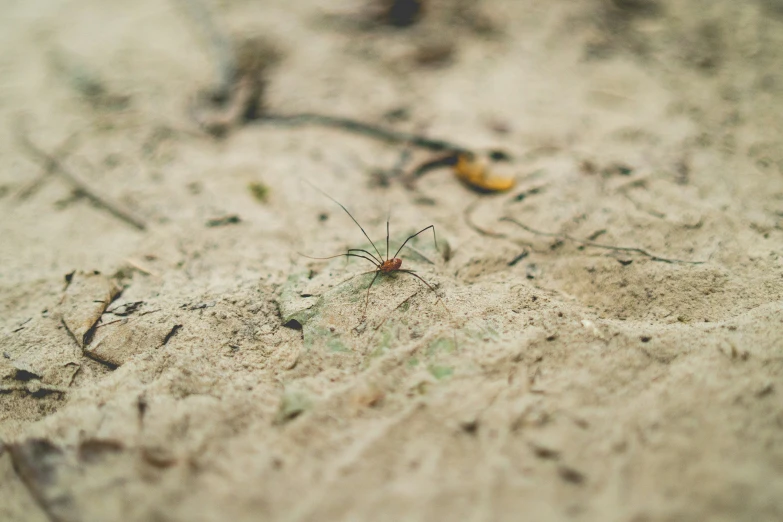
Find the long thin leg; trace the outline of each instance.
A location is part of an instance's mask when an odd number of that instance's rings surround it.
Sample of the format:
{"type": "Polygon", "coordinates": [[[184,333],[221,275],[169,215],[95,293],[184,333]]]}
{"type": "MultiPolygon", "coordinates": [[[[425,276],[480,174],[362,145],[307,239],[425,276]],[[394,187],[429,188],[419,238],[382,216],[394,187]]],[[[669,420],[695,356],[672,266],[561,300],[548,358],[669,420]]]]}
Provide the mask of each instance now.
{"type": "Polygon", "coordinates": [[[332,256],[324,257],[318,257],[308,256],[301,253],[297,253],[301,256],[309,259],[320,260],[326,260],[344,256],[349,257],[356,257],[364,259],[371,262],[376,268],[380,266],[375,260],[365,256],[357,254],[353,254],[349,251],[348,253],[344,253],[332,256]]]}
{"type": "Polygon", "coordinates": [[[360,229],[365,236],[370,242],[378,255],[378,259],[376,259],[379,263],[383,263],[383,258],[374,243],[363,228],[347,209],[347,208],[335,199],[316,186],[312,183],[305,179],[303,179],[315,189],[341,207],[349,216],[360,229]]]}
{"type": "Polygon", "coordinates": [[[377,278],[381,273],[381,271],[377,270],[374,277],[371,282],[367,290],[365,308],[364,313],[365,318],[366,316],[366,312],[368,307],[370,291],[374,283],[377,278]]]}
{"type": "MultiPolygon", "coordinates": [[[[451,318],[451,313],[449,309],[445,304],[440,297],[437,296],[437,292],[435,290],[431,285],[412,270],[401,269],[397,272],[403,272],[412,275],[417,278],[421,281],[431,290],[435,293],[436,297],[438,297],[436,303],[440,302],[451,318]]],[[[455,343],[456,345],[456,340],[455,343]]]]}
{"type": "Polygon", "coordinates": [[[378,271],[376,270],[370,270],[372,271],[368,271],[357,274],[352,275],[348,278],[342,281],[335,286],[338,287],[347,282],[357,277],[358,277],[372,273],[376,273],[378,271]]]}
{"type": "Polygon", "coordinates": [[[389,224],[390,216],[387,215],[387,219],[386,226],[387,230],[386,241],[386,259],[388,262],[389,258],[389,224]]]}
{"type": "Polygon", "coordinates": [[[361,252],[366,254],[372,257],[373,263],[374,264],[378,267],[380,267],[380,263],[375,262],[375,256],[366,250],[362,249],[358,249],[352,248],[347,250],[348,253],[355,252],[361,252]]]}
{"type": "Polygon", "coordinates": [[[414,271],[405,269],[400,269],[396,271],[406,273],[412,275],[417,278],[421,281],[431,290],[437,294],[434,287],[430,285],[430,284],[417,274],[414,271]]]}
{"type": "MultiPolygon", "coordinates": [[[[311,257],[311,259],[328,259],[343,256],[343,255],[353,257],[360,257],[369,261],[376,267],[380,267],[380,265],[372,254],[366,250],[362,249],[357,249],[353,248],[346,250],[347,254],[337,254],[339,255],[323,258],[317,258],[311,257]],[[371,257],[369,257],[357,254],[352,254],[352,252],[361,252],[366,254],[371,257]]],[[[303,254],[299,254],[305,257],[309,257],[310,256],[304,256],[303,254]]]]}
{"type": "Polygon", "coordinates": [[[432,229],[433,232],[434,242],[437,250],[440,251],[438,246],[437,241],[434,225],[427,226],[423,229],[407,238],[399,248],[397,252],[395,253],[394,258],[396,258],[399,253],[408,241],[429,229],[432,229]]]}

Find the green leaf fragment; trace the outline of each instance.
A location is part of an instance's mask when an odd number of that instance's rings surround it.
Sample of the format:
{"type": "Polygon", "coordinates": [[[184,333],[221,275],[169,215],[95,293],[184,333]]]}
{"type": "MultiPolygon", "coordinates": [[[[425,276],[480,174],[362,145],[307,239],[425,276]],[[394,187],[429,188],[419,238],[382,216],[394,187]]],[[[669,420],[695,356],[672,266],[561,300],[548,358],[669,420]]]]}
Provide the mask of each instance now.
{"type": "Polygon", "coordinates": [[[262,183],[258,182],[253,182],[248,184],[248,189],[253,197],[260,203],[266,203],[268,200],[270,190],[269,187],[262,183]]]}
{"type": "Polygon", "coordinates": [[[455,370],[453,368],[445,366],[434,365],[430,365],[428,368],[429,372],[437,379],[440,380],[447,377],[451,376],[455,370]]]}
{"type": "Polygon", "coordinates": [[[427,348],[426,353],[428,357],[432,357],[437,355],[441,353],[452,353],[456,350],[456,346],[453,339],[447,338],[438,338],[431,343],[427,348]]]}
{"type": "Polygon", "coordinates": [[[275,423],[282,424],[292,420],[311,408],[312,404],[308,397],[304,393],[297,391],[292,391],[283,393],[277,415],[275,418],[275,423]]]}

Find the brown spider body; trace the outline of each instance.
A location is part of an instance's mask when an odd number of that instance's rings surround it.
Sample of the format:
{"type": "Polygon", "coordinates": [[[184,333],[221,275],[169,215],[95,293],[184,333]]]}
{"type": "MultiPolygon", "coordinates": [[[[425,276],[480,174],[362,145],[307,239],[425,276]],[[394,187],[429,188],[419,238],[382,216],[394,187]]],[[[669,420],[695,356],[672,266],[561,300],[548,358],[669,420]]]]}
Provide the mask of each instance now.
{"type": "Polygon", "coordinates": [[[384,261],[378,268],[378,270],[384,273],[388,273],[400,270],[402,263],[402,259],[398,258],[394,258],[389,260],[384,261]]]}

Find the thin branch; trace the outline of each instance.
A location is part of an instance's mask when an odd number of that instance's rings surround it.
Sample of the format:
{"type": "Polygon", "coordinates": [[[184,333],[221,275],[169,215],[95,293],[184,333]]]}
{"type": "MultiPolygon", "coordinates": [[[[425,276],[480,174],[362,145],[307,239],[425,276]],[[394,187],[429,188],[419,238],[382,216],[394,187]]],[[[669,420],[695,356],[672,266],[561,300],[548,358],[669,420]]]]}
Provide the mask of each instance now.
{"type": "Polygon", "coordinates": [[[516,256],[510,261],[507,264],[508,267],[514,266],[529,255],[529,251],[525,249],[521,253],[516,256]]]}
{"type": "Polygon", "coordinates": [[[483,198],[478,198],[466,207],[463,213],[463,216],[466,223],[471,229],[483,236],[504,239],[509,238],[506,234],[494,232],[484,229],[475,224],[472,219],[472,215],[475,208],[482,199],[483,198]]]}
{"type": "MultiPolygon", "coordinates": [[[[314,113],[281,114],[265,113],[253,121],[264,123],[291,126],[317,125],[340,129],[392,143],[400,143],[435,151],[446,151],[462,153],[471,153],[467,148],[442,140],[432,139],[422,135],[397,131],[347,118],[314,113]]],[[[216,63],[218,82],[217,94],[227,97],[241,72],[238,58],[229,38],[218,26],[202,0],[177,0],[188,16],[207,38],[213,51],[216,63]]]]}
{"type": "Polygon", "coordinates": [[[314,113],[280,114],[269,113],[261,115],[257,122],[262,124],[266,123],[284,126],[297,126],[316,125],[344,130],[373,138],[390,143],[400,143],[435,151],[450,151],[471,154],[469,150],[459,145],[442,140],[433,139],[422,135],[392,130],[376,125],[347,118],[314,113]]]}
{"type": "Polygon", "coordinates": [[[28,153],[31,157],[44,166],[46,170],[59,174],[73,189],[87,198],[98,207],[105,210],[126,223],[143,232],[146,228],[146,223],[105,196],[99,194],[90,186],[64,167],[56,157],[44,151],[31,142],[23,129],[18,130],[18,139],[20,144],[28,153]]]}
{"type": "MultiPolygon", "coordinates": [[[[42,174],[19,191],[16,197],[19,200],[25,200],[32,196],[43,184],[48,178],[54,174],[56,169],[49,163],[42,174]]],[[[77,133],[72,133],[51,155],[56,158],[63,158],[70,154],[78,143],[77,137],[77,133]]]]}
{"type": "Polygon", "coordinates": [[[453,167],[457,164],[459,153],[449,152],[448,153],[429,160],[419,165],[408,174],[408,183],[411,184],[416,180],[428,172],[432,170],[444,167],[453,167]]]}
{"type": "Polygon", "coordinates": [[[697,261],[683,260],[663,257],[638,247],[621,247],[603,244],[581,239],[562,233],[552,233],[540,231],[532,228],[510,217],[501,217],[499,221],[508,221],[536,235],[561,239],[566,239],[585,246],[615,251],[635,253],[646,256],[652,260],[672,264],[689,264],[696,265],[703,264],[707,261],[697,261]]]}

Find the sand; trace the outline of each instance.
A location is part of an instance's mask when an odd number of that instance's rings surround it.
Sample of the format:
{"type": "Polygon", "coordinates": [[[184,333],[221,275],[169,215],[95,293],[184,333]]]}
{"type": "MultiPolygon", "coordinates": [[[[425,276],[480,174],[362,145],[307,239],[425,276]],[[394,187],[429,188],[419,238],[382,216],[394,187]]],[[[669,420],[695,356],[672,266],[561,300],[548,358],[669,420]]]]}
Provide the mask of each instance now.
{"type": "Polygon", "coordinates": [[[410,27],[393,27],[359,3],[315,0],[207,3],[216,31],[230,42],[262,40],[278,59],[263,71],[263,111],[330,114],[454,142],[476,151],[503,150],[513,161],[495,166],[516,181],[512,191],[480,194],[460,183],[448,168],[429,171],[412,186],[389,174],[409,151],[408,170],[435,153],[332,128],[237,121],[229,106],[221,138],[204,131],[203,93],[221,82],[220,55],[191,2],[16,1],[0,6],[0,335],[0,519],[7,521],[287,520],[783,521],[783,3],[771,0],[432,1],[410,27]],[[365,259],[308,260],[372,245],[342,210],[305,181],[311,182],[348,207],[384,256],[388,215],[392,246],[429,224],[436,226],[438,250],[428,232],[418,236],[402,262],[435,289],[404,273],[380,277],[366,298],[374,267],[365,259]]]}

